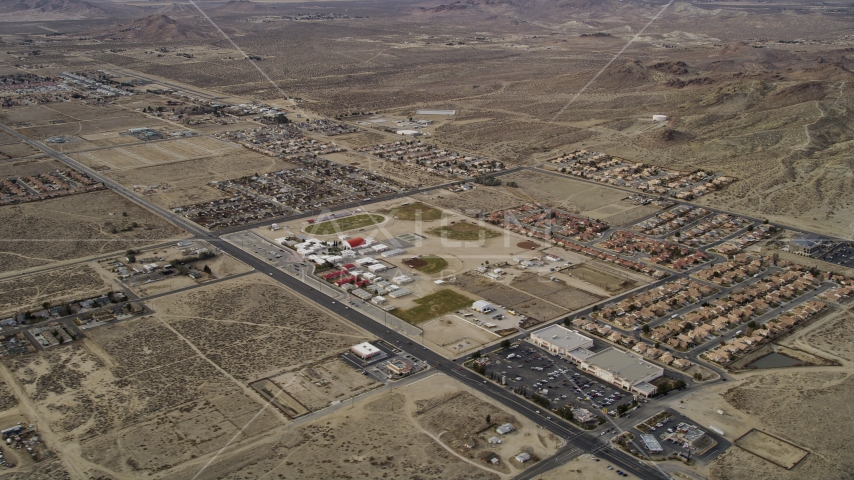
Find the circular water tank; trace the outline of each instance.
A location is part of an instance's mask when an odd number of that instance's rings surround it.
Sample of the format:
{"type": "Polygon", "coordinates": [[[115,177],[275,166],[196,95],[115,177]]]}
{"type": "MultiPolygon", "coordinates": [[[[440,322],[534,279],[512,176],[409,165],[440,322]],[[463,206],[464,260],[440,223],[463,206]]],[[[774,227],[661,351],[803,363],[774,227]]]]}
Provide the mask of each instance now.
{"type": "Polygon", "coordinates": [[[665,115],[655,114],[657,115],[653,115],[652,120],[658,122],[664,122],[668,120],[668,117],[665,115]]]}

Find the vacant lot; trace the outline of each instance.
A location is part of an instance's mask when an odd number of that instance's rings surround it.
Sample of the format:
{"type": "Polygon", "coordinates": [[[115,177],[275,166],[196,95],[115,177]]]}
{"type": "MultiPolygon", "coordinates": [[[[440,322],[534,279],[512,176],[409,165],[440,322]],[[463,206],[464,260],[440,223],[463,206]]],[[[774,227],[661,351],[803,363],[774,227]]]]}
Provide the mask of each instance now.
{"type": "Polygon", "coordinates": [[[854,471],[854,460],[851,456],[848,441],[833,432],[847,431],[854,427],[854,408],[850,401],[850,392],[854,385],[854,377],[843,371],[820,371],[815,368],[798,371],[750,375],[743,383],[726,391],[722,396],[741,417],[747,419],[745,424],[762,430],[812,452],[806,458],[789,471],[738,448],[731,449],[711,465],[712,478],[726,479],[755,478],[775,478],[786,480],[805,478],[841,478],[839,473],[854,471]]]}
{"type": "Polygon", "coordinates": [[[541,276],[531,273],[525,273],[515,278],[511,285],[513,287],[571,310],[575,310],[604,299],[602,297],[570,286],[560,279],[551,280],[551,276],[541,276]]]}
{"type": "Polygon", "coordinates": [[[151,200],[165,207],[170,208],[216,200],[228,197],[226,193],[211,185],[210,181],[220,181],[269,172],[290,169],[295,166],[280,159],[253,152],[247,149],[230,150],[227,155],[222,154],[208,157],[179,161],[161,165],[145,166],[124,170],[102,172],[107,176],[127,187],[144,194],[151,200]],[[157,188],[149,190],[153,186],[157,188]]]}
{"type": "Polygon", "coordinates": [[[0,207],[0,236],[4,241],[0,243],[0,272],[12,271],[64,260],[136,248],[149,244],[167,241],[183,237],[181,230],[157,216],[118,195],[107,190],[24,204],[0,207]]]}
{"type": "Polygon", "coordinates": [[[68,169],[65,165],[49,157],[39,158],[4,162],[0,162],[0,179],[5,179],[9,177],[17,177],[41,174],[60,169],[64,170],[68,169]]]}
{"type": "Polygon", "coordinates": [[[248,382],[279,373],[287,368],[310,363],[333,352],[346,350],[349,346],[369,339],[367,335],[350,324],[294,294],[262,275],[256,274],[199,288],[187,293],[164,297],[151,302],[152,307],[180,333],[193,341],[200,351],[235,378],[248,382]]]}
{"type": "Polygon", "coordinates": [[[611,293],[616,294],[636,286],[637,282],[625,276],[620,278],[616,273],[612,273],[610,269],[601,268],[597,265],[596,267],[586,264],[582,264],[571,267],[563,272],[568,274],[592,285],[594,285],[611,293]]]}
{"type": "Polygon", "coordinates": [[[434,293],[415,300],[414,301],[418,306],[405,310],[395,310],[394,315],[410,323],[415,324],[440,316],[453,311],[468,307],[473,303],[473,300],[450,289],[443,289],[434,293]]]}
{"type": "MultiPolygon", "coordinates": [[[[518,206],[528,201],[513,194],[519,190],[507,187],[480,187],[461,193],[442,192],[442,198],[434,197],[429,199],[430,202],[443,208],[465,214],[470,213],[487,213],[497,210],[518,206]]],[[[423,194],[415,197],[427,199],[427,195],[423,194]]]]}
{"type": "MultiPolygon", "coordinates": [[[[384,392],[331,412],[316,421],[295,428],[283,427],[268,439],[244,442],[223,452],[197,477],[201,480],[217,478],[387,478],[417,478],[427,480],[495,480],[518,473],[521,468],[508,459],[524,450],[543,459],[555,452],[559,439],[537,428],[532,422],[516,416],[443,375],[434,375],[425,380],[384,392]],[[506,420],[517,426],[517,431],[505,436],[502,445],[488,449],[499,456],[499,467],[493,467],[478,456],[488,438],[495,435],[494,428],[484,422],[488,413],[494,423],[506,420]],[[478,455],[458,448],[463,435],[476,442],[478,455]]],[[[168,479],[181,479],[195,476],[208,461],[208,457],[201,457],[194,464],[171,469],[159,476],[168,479]]]]}
{"type": "Polygon", "coordinates": [[[735,441],[735,445],[753,454],[787,469],[790,469],[802,460],[809,452],[800,448],[795,445],[770,435],[760,430],[753,429],[735,441]]]}
{"type": "Polygon", "coordinates": [[[452,358],[457,357],[464,353],[478,348],[483,345],[499,339],[498,335],[477,326],[454,314],[449,314],[418,326],[424,330],[424,340],[433,343],[432,349],[452,358]]]}
{"type": "Polygon", "coordinates": [[[307,233],[318,235],[329,235],[343,232],[372,225],[376,225],[386,220],[382,215],[368,214],[350,216],[311,225],[305,229],[307,233]]]}
{"type": "Polygon", "coordinates": [[[6,280],[0,281],[0,312],[15,312],[27,310],[33,311],[42,309],[42,303],[47,302],[53,305],[66,301],[86,298],[108,292],[112,289],[94,269],[87,265],[79,265],[54,269],[44,272],[23,276],[19,276],[6,280]]]}
{"type": "Polygon", "coordinates": [[[256,415],[258,421],[242,431],[245,439],[284,423],[276,411],[262,411],[260,398],[248,398],[243,389],[197,353],[158,318],[147,317],[89,331],[89,339],[29,356],[3,357],[4,365],[20,384],[37,417],[30,420],[38,422],[46,437],[76,446],[73,450],[61,449],[64,463],[75,465],[82,471],[114,477],[143,475],[163,470],[175,464],[219,449],[256,415]],[[98,463],[98,471],[92,471],[89,462],[98,463]]]}
{"type": "Polygon", "coordinates": [[[491,229],[479,226],[473,223],[459,221],[453,224],[429,229],[427,233],[444,238],[455,240],[466,241],[482,240],[501,236],[501,233],[491,229]]]}
{"type": "Polygon", "coordinates": [[[271,377],[270,380],[278,386],[288,395],[292,397],[312,412],[329,406],[332,401],[342,401],[380,386],[372,377],[363,375],[351,366],[346,364],[337,357],[331,357],[297,370],[290,371],[271,377]]]}

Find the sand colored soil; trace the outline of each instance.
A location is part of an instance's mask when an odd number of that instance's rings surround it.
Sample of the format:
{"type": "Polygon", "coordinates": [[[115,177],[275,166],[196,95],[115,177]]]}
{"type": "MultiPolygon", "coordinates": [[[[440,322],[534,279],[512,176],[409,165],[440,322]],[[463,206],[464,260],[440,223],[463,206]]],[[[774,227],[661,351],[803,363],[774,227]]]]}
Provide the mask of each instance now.
{"type": "Polygon", "coordinates": [[[27,310],[34,311],[42,309],[42,302],[48,302],[55,305],[65,301],[85,298],[106,293],[113,289],[90,265],[76,265],[23,276],[18,276],[0,282],[0,312],[6,312],[10,313],[27,310]]]}

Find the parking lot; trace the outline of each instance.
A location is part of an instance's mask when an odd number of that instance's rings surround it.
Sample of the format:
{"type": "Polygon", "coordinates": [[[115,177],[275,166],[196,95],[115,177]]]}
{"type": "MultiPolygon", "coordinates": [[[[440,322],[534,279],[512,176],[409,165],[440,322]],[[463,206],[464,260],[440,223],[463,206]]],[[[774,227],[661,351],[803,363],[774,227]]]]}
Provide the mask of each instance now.
{"type": "Polygon", "coordinates": [[[378,381],[384,383],[397,380],[416,373],[428,368],[427,362],[423,361],[412,355],[406,354],[401,350],[381,340],[370,343],[382,351],[384,355],[372,359],[366,362],[349,351],[343,353],[339,355],[342,360],[365,376],[369,376],[378,381]],[[404,364],[412,369],[406,375],[396,375],[388,366],[393,363],[404,364]]]}
{"type": "Polygon", "coordinates": [[[559,358],[531,344],[522,343],[500,353],[487,355],[490,360],[489,369],[506,376],[507,385],[511,388],[524,386],[529,393],[536,393],[548,399],[551,403],[551,408],[567,406],[585,408],[593,413],[600,413],[604,407],[614,417],[619,406],[633,401],[633,395],[580,370],[568,360],[559,358]]]}
{"type": "Polygon", "coordinates": [[[819,259],[832,263],[849,267],[854,267],[854,246],[849,243],[840,243],[819,257],[819,259]]]}

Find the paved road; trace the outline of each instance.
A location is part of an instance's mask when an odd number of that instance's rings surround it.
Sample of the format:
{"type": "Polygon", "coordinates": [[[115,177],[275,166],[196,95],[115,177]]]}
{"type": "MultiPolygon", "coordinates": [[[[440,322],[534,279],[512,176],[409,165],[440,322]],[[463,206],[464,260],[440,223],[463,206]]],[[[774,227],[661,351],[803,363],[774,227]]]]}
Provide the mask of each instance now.
{"type": "MultiPolygon", "coordinates": [[[[533,404],[522,399],[508,390],[487,381],[468,369],[455,369],[456,364],[425,348],[408,344],[409,338],[389,330],[368,316],[337,301],[332,300],[324,294],[280,270],[275,266],[214,235],[207,230],[172,212],[139,197],[121,185],[65,155],[50,148],[41,142],[33,140],[0,123],[0,128],[24,142],[46,153],[55,159],[90,176],[131,201],[163,217],[188,232],[221,248],[226,253],[274,279],[293,291],[354,323],[373,335],[401,348],[407,353],[418,356],[459,381],[494,398],[543,427],[565,439],[580,452],[591,452],[642,479],[667,478],[659,470],[630,458],[624,454],[611,449],[607,443],[586,434],[576,435],[579,431],[560,419],[549,420],[539,414],[533,404]]],[[[391,198],[402,198],[414,192],[405,192],[391,198]]]]}

